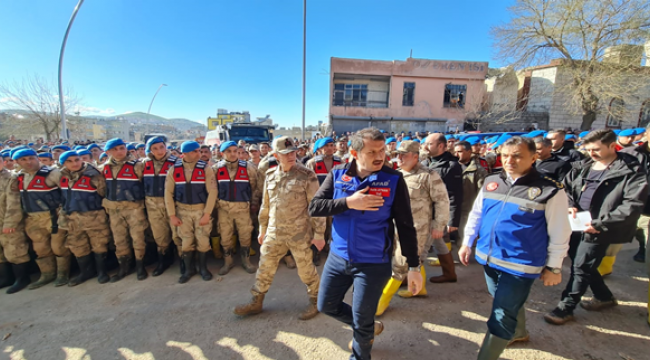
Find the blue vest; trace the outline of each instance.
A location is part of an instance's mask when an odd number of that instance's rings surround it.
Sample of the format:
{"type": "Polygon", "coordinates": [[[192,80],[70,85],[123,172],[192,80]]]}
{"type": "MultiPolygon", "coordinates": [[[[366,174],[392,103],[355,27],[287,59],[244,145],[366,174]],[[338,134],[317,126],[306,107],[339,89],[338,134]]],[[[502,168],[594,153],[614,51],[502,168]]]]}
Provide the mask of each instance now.
{"type": "Polygon", "coordinates": [[[352,177],[346,174],[347,169],[350,165],[336,167],[332,171],[334,190],[333,199],[345,198],[352,195],[358,190],[369,187],[368,193],[384,196],[384,205],[377,211],[368,211],[348,210],[338,215],[333,216],[331,249],[337,255],[353,263],[389,263],[392,255],[392,248],[395,232],[391,214],[391,210],[395,195],[397,184],[400,174],[385,167],[361,181],[356,177],[352,177]]]}
{"type": "Polygon", "coordinates": [[[244,161],[238,161],[238,168],[235,177],[231,180],[230,176],[226,167],[226,161],[220,161],[217,167],[217,172],[216,176],[218,183],[218,196],[220,200],[232,202],[248,202],[251,198],[251,190],[250,181],[247,170],[247,163],[244,161]]]}
{"type": "Polygon", "coordinates": [[[164,197],[164,191],[166,176],[169,169],[173,167],[177,159],[175,156],[170,156],[163,164],[161,169],[158,174],[155,171],[154,161],[151,159],[144,160],[143,182],[145,197],[164,197]]]}
{"type": "Polygon", "coordinates": [[[175,163],[174,168],[174,179],[175,183],[174,200],[181,203],[193,205],[196,204],[205,204],[207,199],[208,195],[205,185],[206,179],[205,168],[208,164],[200,159],[193,170],[191,179],[187,182],[184,172],[182,159],[178,159],[175,163]]]}
{"type": "Polygon", "coordinates": [[[96,169],[88,164],[83,173],[75,183],[71,183],[69,178],[65,176],[61,176],[60,185],[63,197],[62,205],[64,211],[69,214],[73,212],[85,212],[103,210],[102,203],[102,197],[97,193],[97,189],[91,184],[91,179],[102,174],[96,169]]]}
{"type": "Polygon", "coordinates": [[[135,165],[139,160],[134,160],[125,162],[115,178],[113,178],[112,170],[109,164],[105,164],[103,172],[107,184],[106,193],[106,199],[113,201],[139,201],[144,200],[144,194],[143,185],[135,172],[135,165]]]}
{"type": "Polygon", "coordinates": [[[56,211],[61,204],[61,194],[60,190],[57,186],[51,187],[46,184],[46,178],[53,169],[43,166],[36,173],[31,181],[28,185],[26,191],[24,184],[24,174],[20,174],[17,179],[18,181],[21,199],[21,203],[23,210],[27,213],[45,212],[46,211],[51,212],[56,211]]]}
{"type": "Polygon", "coordinates": [[[547,201],[556,194],[561,185],[541,176],[533,169],[530,173],[520,178],[512,185],[505,180],[505,172],[487,177],[482,190],[483,196],[482,213],[476,250],[476,259],[480,264],[489,266],[513,275],[530,278],[537,278],[544,268],[546,264],[549,239],[545,211],[547,201]]]}

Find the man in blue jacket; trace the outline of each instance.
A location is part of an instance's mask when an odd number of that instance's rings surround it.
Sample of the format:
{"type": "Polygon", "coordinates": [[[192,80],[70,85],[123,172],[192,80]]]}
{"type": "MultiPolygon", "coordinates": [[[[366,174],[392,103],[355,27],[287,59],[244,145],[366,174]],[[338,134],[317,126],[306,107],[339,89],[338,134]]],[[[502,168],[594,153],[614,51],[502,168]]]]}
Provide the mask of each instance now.
{"type": "Polygon", "coordinates": [[[384,166],[385,144],[383,134],[375,128],[367,128],[356,133],[351,141],[352,162],[334,168],[328,175],[311,202],[309,208],[310,217],[320,217],[333,216],[331,251],[322,273],[317,310],[353,327],[353,340],[350,347],[353,352],[350,359],[369,359],[374,339],[383,329],[383,324],[373,320],[383,288],[391,276],[391,261],[395,229],[397,227],[402,253],[407,259],[409,267],[408,278],[409,288],[414,295],[421,291],[422,286],[416,236],[406,184],[401,173],[384,166]],[[352,306],[342,301],[350,286],[354,286],[352,306]]]}
{"type": "Polygon", "coordinates": [[[533,139],[516,136],[505,141],[500,147],[504,171],[487,177],[470,213],[464,233],[463,245],[459,251],[459,257],[464,266],[468,264],[474,240],[478,237],[476,248],[476,260],[483,266],[488,289],[493,298],[492,312],[487,323],[488,329],[478,356],[478,360],[497,360],[508,344],[517,341],[527,341],[529,337],[525,327],[525,312],[524,305],[535,279],[540,277],[546,287],[560,284],[562,262],[568,251],[571,232],[566,209],[568,205],[567,196],[561,183],[540,175],[533,166],[536,160],[536,149],[533,139]]]}

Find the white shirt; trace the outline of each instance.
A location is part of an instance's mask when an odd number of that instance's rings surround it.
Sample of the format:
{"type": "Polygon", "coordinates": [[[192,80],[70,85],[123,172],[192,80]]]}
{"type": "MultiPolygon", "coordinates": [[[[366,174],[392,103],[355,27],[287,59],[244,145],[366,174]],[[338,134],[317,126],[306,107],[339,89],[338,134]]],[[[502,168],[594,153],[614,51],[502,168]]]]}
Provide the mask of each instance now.
{"type": "MultiPolygon", "coordinates": [[[[547,259],[546,266],[554,268],[561,268],[564,257],[566,257],[569,247],[570,236],[572,232],[568,218],[568,200],[564,189],[559,189],[555,195],[547,201],[545,209],[545,214],[549,239],[547,251],[547,259]]],[[[478,195],[469,214],[468,221],[464,230],[464,234],[463,245],[471,247],[478,235],[478,231],[481,224],[483,200],[483,195],[484,189],[478,195]]],[[[513,183],[517,182],[508,175],[507,181],[513,183]]]]}

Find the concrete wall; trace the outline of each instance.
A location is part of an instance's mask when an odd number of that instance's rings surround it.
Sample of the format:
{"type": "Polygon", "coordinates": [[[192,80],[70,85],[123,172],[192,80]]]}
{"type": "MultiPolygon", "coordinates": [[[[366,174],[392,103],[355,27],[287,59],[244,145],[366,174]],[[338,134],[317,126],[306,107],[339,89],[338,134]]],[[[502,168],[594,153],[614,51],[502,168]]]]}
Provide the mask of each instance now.
{"type": "Polygon", "coordinates": [[[551,67],[549,68],[537,69],[532,71],[531,78],[527,109],[528,112],[549,112],[552,105],[555,85],[557,76],[557,67],[551,67]]]}

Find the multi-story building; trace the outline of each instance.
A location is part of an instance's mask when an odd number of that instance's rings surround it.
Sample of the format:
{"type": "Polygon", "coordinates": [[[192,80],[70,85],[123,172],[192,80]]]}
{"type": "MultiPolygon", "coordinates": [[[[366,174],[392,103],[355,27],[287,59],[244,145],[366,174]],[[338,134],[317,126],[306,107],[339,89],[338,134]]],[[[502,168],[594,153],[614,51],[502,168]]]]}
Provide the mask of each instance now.
{"type": "Polygon", "coordinates": [[[371,126],[387,131],[444,131],[458,127],[462,130],[462,124],[467,114],[476,111],[483,102],[485,91],[485,80],[488,68],[488,62],[475,62],[419,59],[409,58],[405,61],[387,61],[335,58],[331,59],[330,84],[330,124],[337,133],[352,131],[371,126]]]}
{"type": "Polygon", "coordinates": [[[225,109],[218,109],[216,118],[210,117],[207,118],[207,122],[208,130],[215,130],[217,125],[224,125],[228,123],[233,123],[246,122],[250,122],[250,114],[248,111],[236,112],[229,112],[225,109]]]}

